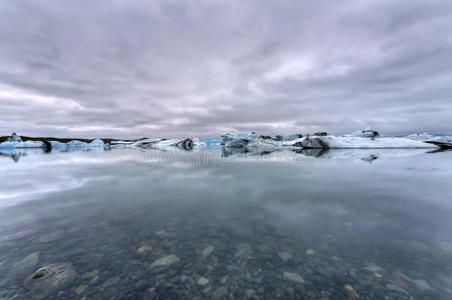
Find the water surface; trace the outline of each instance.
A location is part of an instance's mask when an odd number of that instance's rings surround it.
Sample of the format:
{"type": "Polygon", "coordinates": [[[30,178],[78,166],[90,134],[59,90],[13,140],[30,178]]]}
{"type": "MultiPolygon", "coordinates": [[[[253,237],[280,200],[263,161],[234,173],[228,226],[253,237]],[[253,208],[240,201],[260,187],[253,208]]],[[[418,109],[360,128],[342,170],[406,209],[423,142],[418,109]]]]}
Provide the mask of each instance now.
{"type": "Polygon", "coordinates": [[[3,154],[0,161],[0,299],[311,299],[452,299],[452,205],[450,201],[452,152],[427,153],[423,150],[351,150],[296,152],[288,151],[248,153],[218,149],[195,152],[139,151],[128,148],[102,152],[3,154]],[[38,268],[57,264],[73,271],[65,280],[43,289],[50,282],[30,278],[38,268]]]}

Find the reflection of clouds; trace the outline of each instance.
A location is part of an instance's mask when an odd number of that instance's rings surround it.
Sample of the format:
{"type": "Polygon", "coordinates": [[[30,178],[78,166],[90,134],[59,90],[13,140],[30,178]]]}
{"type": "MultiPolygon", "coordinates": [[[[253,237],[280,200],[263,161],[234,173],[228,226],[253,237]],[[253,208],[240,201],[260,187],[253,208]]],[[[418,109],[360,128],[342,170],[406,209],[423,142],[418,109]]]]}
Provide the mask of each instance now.
{"type": "MultiPolygon", "coordinates": [[[[174,153],[158,151],[144,152],[126,149],[118,149],[100,154],[91,152],[65,153],[25,157],[18,163],[7,160],[0,172],[0,194],[2,212],[8,206],[21,203],[22,211],[43,213],[44,205],[52,212],[62,206],[79,207],[83,210],[98,210],[104,212],[124,204],[143,212],[149,209],[183,219],[195,218],[199,215],[214,223],[218,222],[248,225],[261,218],[268,220],[278,229],[292,229],[312,233],[320,232],[325,229],[339,234],[345,231],[371,233],[381,233],[387,229],[408,228],[416,234],[422,231],[428,222],[431,230],[431,239],[443,240],[444,234],[437,228],[451,228],[450,217],[437,214],[437,210],[451,212],[451,204],[447,198],[451,172],[445,163],[452,160],[452,152],[433,154],[421,154],[417,157],[401,155],[396,159],[379,158],[377,164],[362,163],[361,158],[373,151],[365,150],[329,151],[345,159],[320,159],[289,151],[280,151],[261,156],[252,155],[248,158],[223,158],[220,151],[174,153]],[[350,152],[360,163],[350,163],[350,152]],[[272,163],[257,164],[262,157],[272,163]],[[287,164],[273,163],[283,158],[287,164]],[[24,202],[32,199],[43,199],[38,201],[24,202]],[[143,163],[146,157],[152,162],[143,163]]],[[[395,154],[399,152],[378,150],[382,152],[395,154]]]]}
{"type": "Polygon", "coordinates": [[[17,180],[21,180],[21,186],[4,184],[0,193],[0,208],[16,204],[19,202],[35,199],[50,193],[74,189],[82,186],[82,182],[68,176],[60,177],[47,177],[45,181],[38,179],[40,174],[32,174],[34,173],[26,175],[31,178],[25,179],[15,179],[17,180]],[[34,176],[35,180],[32,179],[34,176]]]}
{"type": "MultiPolygon", "coordinates": [[[[373,180],[380,180],[385,184],[384,189],[413,196],[417,200],[421,195],[432,201],[438,200],[431,195],[431,187],[437,185],[438,191],[451,172],[443,168],[443,157],[451,152],[424,155],[422,159],[413,160],[409,155],[423,155],[423,150],[408,150],[380,149],[376,152],[370,149],[361,150],[357,149],[330,150],[320,159],[289,151],[279,151],[262,156],[258,155],[223,157],[220,151],[180,152],[167,152],[155,150],[139,151],[128,149],[118,149],[99,154],[91,152],[68,153],[34,156],[26,156],[17,163],[10,161],[2,161],[0,196],[4,199],[13,199],[17,201],[40,196],[46,193],[75,188],[100,180],[104,182],[112,180],[126,182],[130,180],[122,175],[127,171],[132,180],[131,185],[136,184],[136,190],[145,189],[149,180],[159,179],[165,181],[168,185],[161,184],[162,193],[171,194],[173,189],[182,190],[188,186],[201,186],[206,189],[204,183],[216,188],[219,199],[225,192],[229,201],[235,201],[229,193],[240,190],[239,197],[250,200],[268,201],[270,195],[274,195],[276,200],[287,199],[284,205],[290,205],[293,195],[321,195],[325,198],[338,196],[328,194],[328,185],[335,187],[336,191],[344,195],[353,191],[353,197],[360,195],[359,191],[375,189],[378,184],[373,180]],[[418,180],[408,177],[414,172],[408,168],[414,166],[420,171],[437,180],[421,191],[412,188],[413,182],[418,180]],[[362,157],[378,154],[378,164],[368,168],[366,163],[357,163],[349,164],[347,160],[362,162],[362,157]],[[373,178],[368,182],[360,182],[359,177],[373,178]],[[343,179],[344,172],[349,176],[356,176],[356,178],[343,179]],[[397,181],[387,181],[392,177],[397,177],[397,181]],[[438,170],[431,174],[434,164],[438,170]],[[170,185],[177,181],[177,186],[170,185]],[[396,156],[396,160],[388,159],[396,156]],[[394,164],[399,167],[395,169],[394,164]]],[[[420,188],[426,184],[419,180],[420,188]]]]}

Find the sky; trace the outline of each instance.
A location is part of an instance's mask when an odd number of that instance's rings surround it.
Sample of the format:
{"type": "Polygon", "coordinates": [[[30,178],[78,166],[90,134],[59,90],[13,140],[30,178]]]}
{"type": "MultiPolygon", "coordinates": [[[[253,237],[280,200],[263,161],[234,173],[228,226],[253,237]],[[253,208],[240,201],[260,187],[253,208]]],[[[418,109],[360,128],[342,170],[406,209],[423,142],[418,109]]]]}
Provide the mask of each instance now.
{"type": "Polygon", "coordinates": [[[452,133],[452,0],[409,1],[375,0],[337,1],[266,0],[188,1],[157,0],[91,1],[15,0],[0,2],[0,135],[8,135],[15,131],[20,135],[70,137],[215,137],[224,132],[241,131],[254,131],[265,134],[310,133],[321,131],[339,134],[360,130],[369,125],[385,134],[397,134],[419,132],[452,133]]]}

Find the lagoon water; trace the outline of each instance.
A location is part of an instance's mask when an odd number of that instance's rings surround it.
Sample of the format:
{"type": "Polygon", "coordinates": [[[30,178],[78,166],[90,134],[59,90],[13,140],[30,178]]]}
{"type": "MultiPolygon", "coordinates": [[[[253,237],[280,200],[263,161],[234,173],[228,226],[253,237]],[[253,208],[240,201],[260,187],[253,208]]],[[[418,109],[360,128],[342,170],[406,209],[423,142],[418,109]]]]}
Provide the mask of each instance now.
{"type": "Polygon", "coordinates": [[[333,299],[452,299],[452,152],[425,153],[429,150],[339,150],[324,152],[291,152],[233,153],[220,149],[189,152],[141,151],[130,149],[118,149],[104,152],[20,153],[3,153],[0,159],[0,299],[333,299]]]}

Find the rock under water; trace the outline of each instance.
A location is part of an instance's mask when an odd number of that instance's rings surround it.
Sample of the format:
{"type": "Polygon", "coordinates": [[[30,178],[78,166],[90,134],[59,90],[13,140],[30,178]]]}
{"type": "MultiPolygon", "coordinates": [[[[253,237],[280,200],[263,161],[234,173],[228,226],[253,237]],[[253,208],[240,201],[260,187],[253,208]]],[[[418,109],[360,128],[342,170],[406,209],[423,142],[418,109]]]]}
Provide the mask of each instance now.
{"type": "Polygon", "coordinates": [[[62,289],[67,286],[70,282],[76,278],[76,272],[73,267],[71,263],[55,263],[42,267],[29,276],[24,282],[24,286],[35,294],[39,298],[43,298],[48,295],[62,289]]]}

